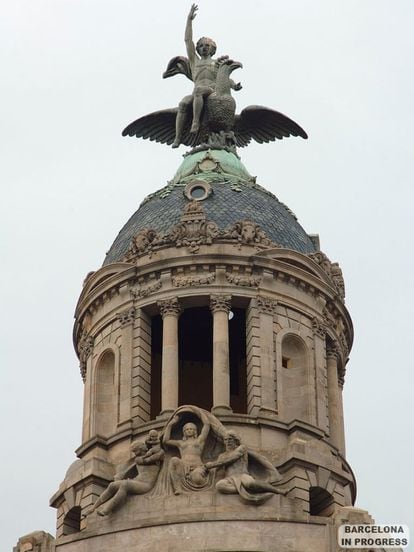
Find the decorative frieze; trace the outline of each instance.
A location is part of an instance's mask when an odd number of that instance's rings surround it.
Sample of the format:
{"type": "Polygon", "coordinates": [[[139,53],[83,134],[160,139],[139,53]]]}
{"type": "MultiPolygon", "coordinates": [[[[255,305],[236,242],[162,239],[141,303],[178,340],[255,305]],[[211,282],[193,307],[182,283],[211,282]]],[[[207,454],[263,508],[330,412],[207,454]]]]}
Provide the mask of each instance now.
{"type": "Polygon", "coordinates": [[[177,297],[173,297],[168,299],[156,302],[159,308],[162,319],[166,316],[171,315],[178,317],[182,310],[181,306],[177,297]]]}
{"type": "Polygon", "coordinates": [[[86,377],[86,373],[87,361],[90,355],[92,354],[94,345],[94,338],[86,333],[88,332],[83,331],[81,335],[80,339],[78,343],[78,350],[80,365],[80,371],[82,379],[85,383],[86,377]]]}
{"type": "Polygon", "coordinates": [[[276,313],[277,301],[274,300],[267,297],[261,296],[257,296],[257,305],[259,312],[266,314],[270,314],[272,315],[276,313]]]}
{"type": "Polygon", "coordinates": [[[261,278],[257,276],[251,276],[243,274],[226,273],[226,278],[229,283],[239,286],[246,287],[259,287],[261,282],[261,278]]]}
{"type": "Polygon", "coordinates": [[[183,210],[180,222],[172,227],[167,233],[158,233],[152,229],[146,228],[139,231],[133,238],[127,252],[123,258],[123,262],[132,262],[137,258],[145,254],[152,255],[155,248],[170,245],[178,247],[187,247],[191,253],[197,253],[201,245],[208,245],[220,240],[234,242],[240,249],[242,245],[255,245],[259,249],[274,247],[281,247],[269,239],[259,225],[249,220],[238,221],[225,230],[220,230],[216,223],[207,219],[200,202],[194,200],[187,203],[183,210]]]}
{"type": "Polygon", "coordinates": [[[193,275],[185,276],[187,275],[172,276],[172,284],[176,287],[190,287],[195,286],[206,285],[210,284],[214,282],[216,277],[215,273],[211,272],[206,274],[193,275]]]}
{"type": "Polygon", "coordinates": [[[223,312],[229,313],[231,308],[231,296],[229,295],[211,295],[210,300],[210,308],[212,312],[225,311],[223,312]]]}
{"type": "Polygon", "coordinates": [[[130,307],[130,308],[120,313],[117,313],[117,318],[120,324],[121,328],[122,328],[134,322],[136,311],[135,307],[130,307]]]}
{"type": "Polygon", "coordinates": [[[132,298],[136,300],[142,298],[146,297],[153,293],[157,291],[162,287],[162,284],[161,280],[157,280],[156,282],[146,286],[141,285],[130,289],[130,294],[132,298]]]}

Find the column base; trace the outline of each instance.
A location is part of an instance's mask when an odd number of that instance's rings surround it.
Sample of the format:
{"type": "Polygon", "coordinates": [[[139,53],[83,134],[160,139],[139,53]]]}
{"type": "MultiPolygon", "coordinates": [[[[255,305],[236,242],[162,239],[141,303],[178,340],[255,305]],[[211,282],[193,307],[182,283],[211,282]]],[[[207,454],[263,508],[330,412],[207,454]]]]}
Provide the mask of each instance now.
{"type": "Polygon", "coordinates": [[[175,410],[173,409],[165,409],[161,411],[159,415],[156,416],[156,419],[167,419],[172,415],[175,410]]]}
{"type": "Polygon", "coordinates": [[[216,405],[218,406],[213,406],[211,410],[211,413],[215,415],[221,415],[232,414],[233,412],[232,408],[230,406],[222,405],[216,405]]]}

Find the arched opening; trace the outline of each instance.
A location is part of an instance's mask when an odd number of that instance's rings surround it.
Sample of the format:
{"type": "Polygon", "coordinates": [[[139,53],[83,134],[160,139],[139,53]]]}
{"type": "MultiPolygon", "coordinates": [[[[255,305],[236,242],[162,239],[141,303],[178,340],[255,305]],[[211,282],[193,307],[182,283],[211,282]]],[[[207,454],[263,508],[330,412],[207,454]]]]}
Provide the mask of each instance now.
{"type": "Polygon", "coordinates": [[[81,520],[81,508],[78,506],[74,506],[76,507],[71,508],[64,517],[62,530],[64,535],[72,534],[80,531],[81,527],[80,528],[81,520]]]}
{"type": "Polygon", "coordinates": [[[288,422],[296,419],[304,421],[310,421],[310,407],[308,375],[309,365],[308,352],[305,344],[301,338],[293,334],[288,334],[283,338],[282,345],[282,391],[283,395],[280,401],[280,411],[283,412],[283,418],[288,422]]]}
{"type": "Polygon", "coordinates": [[[95,424],[95,433],[104,437],[107,437],[115,431],[116,427],[117,397],[115,382],[115,354],[111,351],[106,351],[99,360],[96,369],[96,401],[95,424]]]}
{"type": "Polygon", "coordinates": [[[152,419],[159,415],[161,410],[161,388],[162,354],[163,319],[160,315],[152,316],[151,323],[151,397],[150,414],[152,419]]]}
{"type": "Polygon", "coordinates": [[[237,413],[247,413],[247,385],[246,362],[246,313],[245,309],[239,308],[232,308],[232,316],[229,321],[229,353],[230,375],[230,405],[233,411],[237,413]]]}
{"type": "Polygon", "coordinates": [[[209,307],[195,307],[184,310],[179,319],[179,405],[188,404],[193,404],[210,411],[213,404],[213,360],[212,356],[213,322],[209,307]]]}
{"type": "Polygon", "coordinates": [[[316,486],[314,487],[310,487],[309,492],[309,501],[310,515],[329,517],[333,512],[333,506],[334,502],[333,497],[330,493],[321,487],[316,486]]]}

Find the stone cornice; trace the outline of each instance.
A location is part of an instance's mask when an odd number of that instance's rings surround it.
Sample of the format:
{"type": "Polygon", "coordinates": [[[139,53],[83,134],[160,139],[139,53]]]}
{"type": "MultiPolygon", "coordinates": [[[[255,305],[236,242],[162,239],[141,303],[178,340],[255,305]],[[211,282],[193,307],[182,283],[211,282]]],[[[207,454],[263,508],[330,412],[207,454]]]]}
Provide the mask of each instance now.
{"type": "MultiPolygon", "coordinates": [[[[175,288],[181,296],[186,294],[189,288],[195,293],[198,286],[210,285],[214,294],[216,282],[211,281],[215,272],[212,268],[218,265],[225,267],[224,282],[220,280],[220,290],[227,286],[229,294],[233,294],[237,286],[236,295],[241,293],[248,298],[256,295],[255,290],[256,278],[261,278],[260,285],[261,294],[268,291],[282,304],[284,301],[280,296],[282,288],[280,284],[291,286],[309,295],[309,301],[304,302],[305,296],[292,292],[289,304],[298,309],[315,309],[315,315],[330,327],[329,335],[342,343],[343,358],[347,358],[352,343],[353,331],[351,319],[344,305],[337,297],[332,287],[311,271],[307,271],[296,264],[296,259],[303,265],[311,263],[315,270],[320,270],[315,263],[306,256],[294,251],[285,250],[290,259],[265,257],[256,254],[252,256],[250,248],[235,251],[232,245],[220,246],[212,244],[209,248],[209,254],[199,252],[197,257],[186,254],[154,259],[144,266],[136,266],[119,263],[112,268],[108,265],[99,270],[88,279],[77,306],[75,315],[74,340],[76,350],[86,318],[93,320],[84,326],[95,335],[97,330],[95,314],[106,301],[114,301],[114,307],[106,311],[105,320],[113,313],[127,307],[132,296],[137,308],[144,304],[154,304],[158,298],[159,292],[163,290],[162,296],[175,288]],[[174,281],[175,276],[183,276],[183,279],[174,281]],[[267,271],[267,277],[263,280],[263,270],[267,271]],[[101,273],[108,276],[101,280],[101,273]],[[206,267],[211,267],[210,272],[206,271],[206,267]],[[191,276],[191,281],[185,279],[191,276]],[[160,280],[160,273],[164,275],[160,280]],[[115,268],[118,272],[112,273],[115,268]]],[[[286,286],[282,295],[290,295],[286,286]]]]}

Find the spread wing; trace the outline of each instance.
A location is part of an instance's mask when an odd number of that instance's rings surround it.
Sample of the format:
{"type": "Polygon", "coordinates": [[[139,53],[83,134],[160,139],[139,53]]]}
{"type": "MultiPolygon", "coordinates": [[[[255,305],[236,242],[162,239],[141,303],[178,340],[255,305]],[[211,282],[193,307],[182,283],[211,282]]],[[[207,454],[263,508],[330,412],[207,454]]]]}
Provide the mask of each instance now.
{"type": "MultiPolygon", "coordinates": [[[[140,118],[129,124],[122,132],[122,136],[133,136],[170,145],[173,143],[175,136],[175,129],[176,117],[178,108],[171,108],[151,113],[140,118]]],[[[182,134],[181,143],[188,146],[195,146],[200,140],[200,133],[196,134],[190,134],[190,128],[191,118],[187,115],[182,134]]]]}
{"type": "Polygon", "coordinates": [[[163,74],[163,78],[167,78],[179,74],[184,74],[188,79],[193,80],[192,75],[191,67],[188,58],[181,56],[176,56],[169,61],[166,70],[163,74]]]}
{"type": "Polygon", "coordinates": [[[299,136],[305,139],[308,137],[305,131],[299,125],[289,118],[281,113],[265,107],[259,106],[247,106],[236,118],[234,128],[236,139],[236,145],[240,147],[244,147],[253,139],[260,143],[269,142],[291,136],[299,136]]]}

